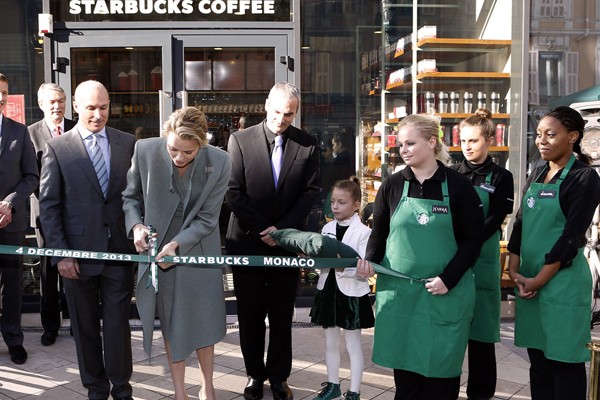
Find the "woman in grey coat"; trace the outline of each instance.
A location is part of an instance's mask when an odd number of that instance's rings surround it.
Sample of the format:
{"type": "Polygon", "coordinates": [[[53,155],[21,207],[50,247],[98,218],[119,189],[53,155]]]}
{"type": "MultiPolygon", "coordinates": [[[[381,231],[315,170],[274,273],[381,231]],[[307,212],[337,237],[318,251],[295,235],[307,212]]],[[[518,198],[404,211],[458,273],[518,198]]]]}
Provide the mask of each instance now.
{"type": "MultiPolygon", "coordinates": [[[[139,252],[148,252],[149,225],[155,229],[157,257],[181,255],[219,255],[221,250],[218,217],[231,172],[231,163],[228,153],[206,144],[207,121],[203,113],[194,107],[186,107],[173,113],[163,126],[162,137],[137,141],[131,167],[127,176],[127,186],[123,194],[127,230],[139,252]]],[[[136,300],[143,327],[145,351],[150,355],[154,325],[154,315],[158,313],[173,380],[176,400],[188,400],[184,385],[186,357],[193,351],[197,352],[203,383],[200,395],[201,400],[216,400],[212,379],[213,373],[214,345],[225,336],[225,304],[223,291],[221,269],[194,265],[158,263],[156,289],[153,283],[150,264],[139,265],[136,300]]]]}

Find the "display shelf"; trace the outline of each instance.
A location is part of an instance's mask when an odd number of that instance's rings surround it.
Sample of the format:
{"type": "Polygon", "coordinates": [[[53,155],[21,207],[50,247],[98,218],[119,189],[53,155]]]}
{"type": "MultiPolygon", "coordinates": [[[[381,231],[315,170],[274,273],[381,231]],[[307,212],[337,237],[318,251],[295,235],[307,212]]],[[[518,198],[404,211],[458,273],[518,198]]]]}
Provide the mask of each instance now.
{"type": "MultiPolygon", "coordinates": [[[[421,57],[428,58],[434,58],[439,54],[443,53],[445,57],[450,57],[445,59],[446,62],[460,62],[490,51],[509,51],[511,46],[511,40],[494,40],[480,39],[458,38],[426,38],[417,42],[416,46],[421,57]],[[457,53],[455,56],[449,53],[457,53]]],[[[412,48],[395,51],[393,59],[398,59],[404,57],[410,57],[412,60],[412,48]]]]}
{"type": "MultiPolygon", "coordinates": [[[[451,90],[469,85],[473,88],[486,88],[494,85],[494,80],[510,80],[510,73],[496,72],[426,72],[417,74],[417,81],[420,90],[451,90]],[[476,83],[472,81],[480,80],[476,83]]],[[[407,92],[412,90],[414,81],[407,81],[397,82],[386,85],[386,90],[391,91],[398,89],[403,89],[407,92]]]]}
{"type": "MultiPolygon", "coordinates": [[[[445,120],[461,120],[473,116],[473,113],[435,113],[434,115],[439,117],[445,120]]],[[[497,119],[510,119],[510,114],[506,113],[498,113],[492,115],[492,119],[496,120],[497,119]]],[[[396,124],[400,122],[403,117],[399,118],[386,119],[386,124],[396,124]]]]}
{"type": "Polygon", "coordinates": [[[422,81],[428,79],[494,79],[510,79],[510,73],[496,72],[465,72],[461,71],[459,72],[428,72],[417,74],[417,81],[422,81]]]}
{"type": "MultiPolygon", "coordinates": [[[[461,146],[451,146],[451,133],[457,123],[472,116],[483,100],[486,109],[498,111],[492,115],[493,122],[509,131],[511,119],[509,97],[511,87],[511,74],[507,72],[511,54],[510,28],[505,26],[490,29],[465,23],[464,27],[450,27],[442,9],[430,8],[424,1],[417,1],[412,4],[420,9],[416,13],[404,12],[393,27],[383,18],[381,36],[367,37],[367,31],[363,37],[365,43],[358,42],[360,69],[357,85],[359,95],[357,125],[361,126],[363,135],[358,135],[357,146],[363,155],[360,159],[361,178],[370,181],[382,181],[393,171],[397,171],[402,162],[396,147],[386,147],[394,142],[388,138],[397,134],[397,126],[406,114],[424,114],[429,110],[446,111],[432,114],[440,118],[445,135],[444,140],[454,160],[458,160],[462,155],[461,146]],[[373,176],[374,171],[381,171],[382,178],[373,176]],[[421,13],[423,7],[428,8],[427,12],[421,13]],[[403,117],[388,118],[401,114],[403,117]]],[[[489,148],[494,157],[505,163],[509,155],[509,147],[502,145],[489,148]]],[[[456,15],[463,21],[472,20],[472,14],[456,15]]],[[[507,143],[504,138],[497,143],[507,143]]]]}

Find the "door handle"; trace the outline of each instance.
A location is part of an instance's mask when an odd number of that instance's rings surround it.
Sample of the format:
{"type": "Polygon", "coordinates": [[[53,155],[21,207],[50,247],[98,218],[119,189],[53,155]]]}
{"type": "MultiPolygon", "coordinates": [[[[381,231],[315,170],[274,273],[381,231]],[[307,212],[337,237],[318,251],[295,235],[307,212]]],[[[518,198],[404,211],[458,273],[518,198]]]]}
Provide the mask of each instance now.
{"type": "Polygon", "coordinates": [[[286,65],[287,63],[288,69],[292,72],[294,72],[295,62],[294,64],[295,59],[289,56],[280,56],[280,63],[284,65],[286,65]]]}
{"type": "Polygon", "coordinates": [[[177,98],[181,100],[181,104],[182,108],[187,107],[188,105],[188,95],[187,91],[178,91],[176,94],[177,98]]]}

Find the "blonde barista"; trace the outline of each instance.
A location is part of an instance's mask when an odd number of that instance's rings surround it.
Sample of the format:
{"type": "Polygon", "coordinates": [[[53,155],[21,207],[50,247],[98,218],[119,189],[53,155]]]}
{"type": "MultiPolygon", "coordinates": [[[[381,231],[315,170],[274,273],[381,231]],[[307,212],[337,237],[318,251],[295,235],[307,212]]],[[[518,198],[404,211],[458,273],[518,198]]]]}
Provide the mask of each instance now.
{"type": "Polygon", "coordinates": [[[481,203],[471,183],[461,174],[446,167],[438,159],[447,160],[447,150],[439,138],[439,119],[424,115],[412,115],[403,119],[399,125],[399,138],[400,153],[407,167],[384,181],[377,195],[373,212],[374,223],[365,258],[357,263],[357,276],[372,276],[374,272],[369,260],[410,276],[413,280],[378,274],[373,362],[393,369],[396,388],[395,400],[454,400],[458,397],[462,367],[475,301],[474,279],[470,268],[476,260],[481,247],[483,234],[483,215],[481,203]]]}
{"type": "Polygon", "coordinates": [[[590,340],[591,295],[592,291],[590,270],[583,254],[583,248],[586,242],[585,233],[589,226],[595,209],[600,201],[600,179],[595,171],[588,166],[589,159],[579,148],[586,123],[578,112],[568,107],[562,106],[551,110],[540,120],[536,133],[536,144],[546,164],[531,172],[525,187],[523,199],[508,246],[510,252],[509,273],[517,288],[515,332],[515,345],[527,348],[530,360],[530,383],[532,400],[586,400],[586,378],[585,361],[589,360],[590,352],[585,346],[590,340]]]}
{"type": "Polygon", "coordinates": [[[493,398],[495,392],[497,373],[496,368],[495,343],[500,341],[500,309],[501,305],[499,257],[500,253],[501,226],[506,217],[513,210],[514,196],[513,176],[510,172],[493,162],[488,152],[494,140],[495,128],[490,110],[478,109],[475,114],[460,123],[460,143],[465,160],[451,168],[459,171],[471,181],[481,200],[485,217],[483,238],[484,242],[478,259],[473,268],[476,290],[476,299],[474,317],[472,322],[468,347],[468,364],[469,376],[467,388],[468,400],[480,400],[493,398]]]}

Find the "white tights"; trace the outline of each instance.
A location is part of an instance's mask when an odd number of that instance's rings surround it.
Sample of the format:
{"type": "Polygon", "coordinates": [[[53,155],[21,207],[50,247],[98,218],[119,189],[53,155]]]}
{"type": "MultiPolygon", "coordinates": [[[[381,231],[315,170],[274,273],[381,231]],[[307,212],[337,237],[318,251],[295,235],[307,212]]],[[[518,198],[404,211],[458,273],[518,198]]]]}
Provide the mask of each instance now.
{"type": "MultiPolygon", "coordinates": [[[[361,343],[361,329],[355,330],[344,330],[346,346],[350,361],[351,380],[350,381],[350,391],[359,393],[361,384],[364,366],[364,361],[361,343]]],[[[340,335],[341,328],[338,327],[324,328],[325,342],[325,352],[328,377],[328,381],[332,383],[339,384],[340,355],[340,335]]]]}

